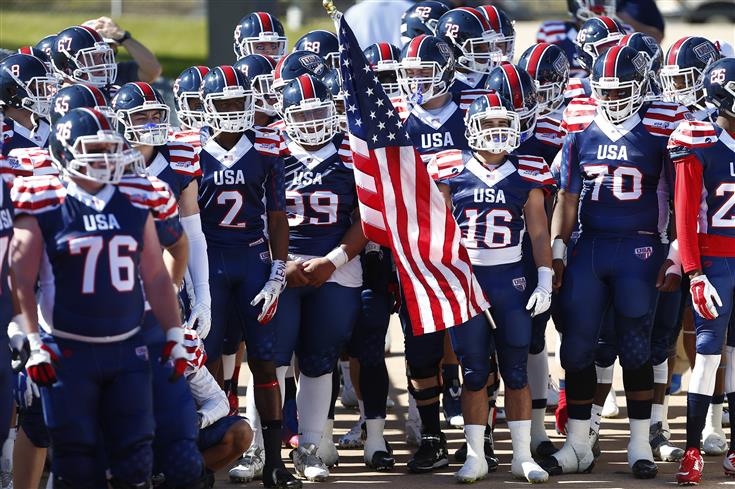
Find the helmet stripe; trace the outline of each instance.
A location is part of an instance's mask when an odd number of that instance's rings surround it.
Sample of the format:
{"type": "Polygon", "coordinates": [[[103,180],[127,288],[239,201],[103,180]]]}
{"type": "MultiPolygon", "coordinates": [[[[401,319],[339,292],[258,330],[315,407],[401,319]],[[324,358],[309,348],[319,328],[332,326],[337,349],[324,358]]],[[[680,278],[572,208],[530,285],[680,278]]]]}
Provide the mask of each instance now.
{"type": "Polygon", "coordinates": [[[98,126],[99,130],[111,130],[111,126],[105,116],[94,110],[87,108],[80,108],[80,110],[84,111],[93,116],[98,126]]]}
{"type": "Polygon", "coordinates": [[[264,32],[272,32],[274,31],[273,27],[273,23],[270,14],[263,12],[257,12],[258,19],[264,32]]]}
{"type": "Polygon", "coordinates": [[[18,53],[20,54],[33,55],[32,47],[30,46],[25,46],[18,49],[18,53]]]}
{"type": "Polygon", "coordinates": [[[605,55],[604,74],[605,77],[615,77],[616,73],[616,69],[620,51],[622,50],[623,46],[615,46],[608,51],[605,55]]]}
{"type": "Polygon", "coordinates": [[[477,9],[469,7],[460,7],[454,10],[461,10],[467,12],[473,16],[480,25],[484,31],[488,31],[491,27],[487,20],[477,9]]]}
{"type": "Polygon", "coordinates": [[[546,43],[536,44],[533,48],[528,62],[526,68],[527,71],[532,78],[536,78],[541,59],[550,47],[550,45],[546,43]]]}
{"type": "Polygon", "coordinates": [[[391,52],[390,45],[385,42],[381,42],[377,45],[379,49],[380,59],[381,61],[390,60],[391,58],[391,52]]]}
{"type": "Polygon", "coordinates": [[[427,37],[424,33],[411,40],[409,47],[407,51],[407,57],[414,58],[412,57],[417,57],[423,42],[427,37]]]}
{"type": "Polygon", "coordinates": [[[678,65],[678,56],[680,52],[683,45],[692,37],[687,36],[680,39],[670,47],[667,58],[667,64],[672,65],[678,65]]]}
{"type": "Polygon", "coordinates": [[[96,42],[102,42],[103,40],[99,33],[94,29],[88,26],[77,26],[89,33],[96,42]]]}
{"type": "Polygon", "coordinates": [[[219,66],[219,68],[223,75],[227,86],[234,86],[238,85],[237,78],[235,71],[231,66],[225,65],[219,66]]]}
{"type": "Polygon", "coordinates": [[[488,106],[501,106],[500,98],[496,92],[492,92],[485,95],[486,101],[487,99],[488,106]]]}
{"type": "Polygon", "coordinates": [[[307,74],[299,75],[299,83],[300,87],[304,100],[311,99],[316,97],[315,92],[315,88],[311,76],[307,74]]]}
{"type": "Polygon", "coordinates": [[[150,101],[157,101],[155,94],[152,88],[148,83],[142,82],[134,82],[134,84],[140,91],[144,97],[145,100],[150,101]]]}
{"type": "Polygon", "coordinates": [[[103,106],[108,105],[101,91],[97,88],[91,85],[85,84],[80,84],[80,86],[87,90],[95,99],[98,106],[103,106]]]}
{"type": "Polygon", "coordinates": [[[501,33],[500,18],[496,7],[491,5],[485,5],[477,8],[483,10],[487,21],[492,29],[497,33],[501,33]]]}
{"type": "Polygon", "coordinates": [[[500,66],[506,75],[505,78],[511,95],[514,108],[518,109],[523,107],[524,93],[516,67],[511,64],[507,63],[500,66]]]}
{"type": "Polygon", "coordinates": [[[598,19],[606,26],[608,31],[612,33],[616,32],[620,32],[617,24],[612,18],[605,16],[601,16],[596,19],[598,19]]]}
{"type": "Polygon", "coordinates": [[[195,66],[195,68],[198,72],[199,74],[200,82],[204,78],[209,71],[209,68],[205,66],[195,66]]]}

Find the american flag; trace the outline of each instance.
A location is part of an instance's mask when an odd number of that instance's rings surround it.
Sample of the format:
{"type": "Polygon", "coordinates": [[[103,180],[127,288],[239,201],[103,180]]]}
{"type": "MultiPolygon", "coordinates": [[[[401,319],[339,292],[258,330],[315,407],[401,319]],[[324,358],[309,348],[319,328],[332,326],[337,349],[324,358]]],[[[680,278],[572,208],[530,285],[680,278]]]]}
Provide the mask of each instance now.
{"type": "Polygon", "coordinates": [[[489,304],[473,273],[467,251],[461,243],[461,233],[440,192],[431,179],[424,164],[412,144],[393,106],[372,72],[348,24],[342,17],[338,23],[341,69],[356,182],[363,229],[367,238],[392,250],[402,287],[403,295],[415,335],[433,332],[464,323],[488,308],[489,304]]]}

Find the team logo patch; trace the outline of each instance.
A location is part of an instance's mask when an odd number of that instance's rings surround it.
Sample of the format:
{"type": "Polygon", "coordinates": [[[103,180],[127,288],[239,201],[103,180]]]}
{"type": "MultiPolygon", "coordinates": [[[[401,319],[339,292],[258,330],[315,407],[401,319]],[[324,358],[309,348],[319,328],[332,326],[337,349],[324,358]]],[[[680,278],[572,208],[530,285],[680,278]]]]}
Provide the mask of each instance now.
{"type": "Polygon", "coordinates": [[[450,59],[451,54],[451,50],[449,46],[449,45],[444,42],[439,42],[435,45],[438,47],[440,53],[443,57],[446,60],[450,59]]]}
{"type": "Polygon", "coordinates": [[[324,74],[325,68],[319,56],[315,54],[313,55],[308,55],[298,58],[303,67],[310,71],[316,75],[321,76],[324,74]]]}
{"type": "Polygon", "coordinates": [[[640,52],[632,59],[633,66],[639,74],[644,75],[646,74],[649,59],[646,53],[640,52]]]}
{"type": "Polygon", "coordinates": [[[554,62],[553,66],[556,73],[561,74],[565,73],[569,67],[569,62],[565,54],[560,54],[554,62]]]}
{"type": "Polygon", "coordinates": [[[635,249],[634,252],[636,257],[643,261],[644,261],[651,257],[653,253],[653,249],[650,245],[646,247],[640,247],[635,249]]]}
{"type": "Polygon", "coordinates": [[[142,360],[147,361],[149,360],[149,355],[147,346],[143,345],[144,346],[139,346],[135,348],[135,352],[136,356],[142,360]]]}
{"type": "Polygon", "coordinates": [[[514,278],[512,281],[513,285],[517,290],[523,292],[526,288],[526,278],[524,277],[520,277],[518,278],[514,278]]]}
{"type": "Polygon", "coordinates": [[[702,62],[706,63],[712,60],[716,57],[716,53],[712,45],[708,42],[704,42],[692,48],[695,54],[702,62]]]}

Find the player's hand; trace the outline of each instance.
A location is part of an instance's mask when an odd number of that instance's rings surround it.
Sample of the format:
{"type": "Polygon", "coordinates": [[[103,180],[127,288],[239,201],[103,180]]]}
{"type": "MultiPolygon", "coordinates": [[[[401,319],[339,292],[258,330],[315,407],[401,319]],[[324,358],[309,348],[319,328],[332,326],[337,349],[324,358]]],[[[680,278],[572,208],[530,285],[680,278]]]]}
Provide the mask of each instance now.
{"type": "Polygon", "coordinates": [[[47,346],[41,341],[39,333],[32,333],[27,335],[30,348],[30,355],[26,364],[26,369],[29,377],[39,386],[44,387],[48,387],[56,383],[57,379],[55,371],[52,362],[58,361],[58,356],[47,346]]]}
{"type": "Polygon", "coordinates": [[[286,264],[286,275],[287,287],[303,287],[309,285],[309,278],[304,274],[303,269],[303,262],[297,261],[288,261],[286,264]]]}
{"type": "Polygon", "coordinates": [[[97,31],[103,38],[116,40],[121,39],[126,31],[116,24],[111,18],[102,15],[102,17],[85,22],[84,25],[91,27],[97,31]]]}
{"type": "Polygon", "coordinates": [[[672,267],[676,267],[673,261],[669,259],[666,259],[659,271],[656,283],[657,289],[662,292],[672,292],[679,289],[681,282],[681,275],[676,273],[672,272],[672,267]]]}
{"type": "Polygon", "coordinates": [[[174,382],[182,376],[187,366],[187,352],[184,346],[184,328],[180,327],[174,327],[166,331],[166,342],[163,348],[160,361],[162,363],[173,362],[173,371],[169,379],[170,382],[174,382]]]}
{"type": "Polygon", "coordinates": [[[552,268],[554,273],[553,278],[552,286],[554,291],[558,292],[562,284],[562,280],[565,269],[565,265],[563,260],[559,259],[554,259],[552,262],[552,268]]]}
{"type": "Polygon", "coordinates": [[[702,274],[691,278],[690,283],[690,292],[692,299],[693,308],[701,317],[707,320],[712,320],[718,317],[718,313],[715,305],[722,307],[722,302],[714,286],[711,284],[706,275],[702,274]]]}
{"type": "Polygon", "coordinates": [[[205,339],[209,332],[211,327],[211,309],[209,304],[202,302],[196,302],[192,308],[188,319],[185,325],[186,328],[194,329],[200,338],[205,339]]]}
{"type": "Polygon", "coordinates": [[[547,290],[541,286],[537,286],[526,305],[526,310],[530,311],[531,318],[546,312],[550,308],[551,302],[551,291],[547,290]]]}
{"type": "Polygon", "coordinates": [[[9,341],[9,345],[11,352],[11,367],[14,373],[22,371],[30,355],[30,347],[27,341],[21,325],[23,319],[23,315],[16,315],[10,322],[7,330],[9,341]]]}
{"type": "Polygon", "coordinates": [[[319,287],[329,279],[336,269],[333,263],[325,257],[321,257],[319,258],[314,258],[306,261],[303,268],[304,274],[309,278],[309,285],[316,287],[319,287]]]}
{"type": "Polygon", "coordinates": [[[277,310],[278,298],[285,286],[286,280],[285,269],[286,271],[286,263],[282,260],[273,260],[270,276],[261,290],[250,303],[253,307],[262,302],[261,311],[257,319],[260,324],[265,324],[273,318],[277,310]]]}
{"type": "Polygon", "coordinates": [[[394,302],[390,312],[392,314],[397,314],[400,312],[402,305],[402,297],[400,285],[397,281],[391,281],[388,285],[388,292],[393,296],[394,302]]]}
{"type": "Polygon", "coordinates": [[[197,370],[204,366],[207,361],[207,355],[201,338],[194,329],[184,328],[183,345],[187,354],[187,374],[197,370]]]}
{"type": "Polygon", "coordinates": [[[16,403],[20,407],[24,409],[30,408],[34,401],[36,399],[40,398],[40,394],[37,384],[24,372],[19,372],[16,377],[15,385],[13,390],[16,403]]]}

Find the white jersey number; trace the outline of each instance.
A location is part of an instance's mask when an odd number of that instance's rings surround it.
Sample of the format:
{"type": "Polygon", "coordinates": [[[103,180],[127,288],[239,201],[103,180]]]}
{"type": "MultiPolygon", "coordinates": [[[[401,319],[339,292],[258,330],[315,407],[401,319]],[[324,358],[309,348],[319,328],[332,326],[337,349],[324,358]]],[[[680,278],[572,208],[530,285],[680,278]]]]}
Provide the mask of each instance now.
{"type": "Polygon", "coordinates": [[[237,191],[221,191],[217,197],[217,203],[220,205],[227,205],[228,201],[232,203],[230,208],[222,219],[219,225],[228,228],[245,228],[246,224],[243,222],[234,222],[243,205],[243,197],[241,193],[237,191]]]}
{"type": "MultiPolygon", "coordinates": [[[[511,228],[498,223],[498,220],[505,223],[510,223],[512,220],[512,215],[510,211],[503,209],[494,209],[487,213],[485,223],[485,233],[482,239],[485,247],[490,248],[502,248],[508,246],[511,241],[511,228]]],[[[465,213],[468,223],[467,234],[465,238],[468,247],[474,248],[478,248],[478,241],[477,230],[479,217],[477,209],[467,209],[465,213]]]]}
{"type": "Polygon", "coordinates": [[[731,212],[735,206],[735,184],[731,183],[724,183],[717,187],[715,194],[716,196],[721,197],[729,193],[729,196],[725,202],[714,214],[712,218],[712,227],[720,227],[731,228],[735,227],[735,216],[727,218],[726,216],[731,213],[731,212]]]}
{"type": "Polygon", "coordinates": [[[636,200],[640,198],[642,194],[642,183],[643,175],[637,168],[625,166],[618,167],[610,174],[608,165],[586,165],[584,168],[585,173],[590,177],[594,177],[594,184],[591,196],[591,201],[598,201],[600,196],[600,191],[606,178],[612,176],[612,192],[614,197],[621,201],[636,200]]]}
{"type": "MultiPolygon", "coordinates": [[[[139,243],[132,237],[127,235],[120,235],[112,238],[108,245],[108,255],[111,283],[118,292],[128,292],[133,290],[136,278],[135,273],[135,264],[131,256],[121,254],[122,248],[126,248],[128,252],[136,252],[139,243]]],[[[86,253],[83,272],[82,285],[82,294],[95,294],[96,275],[98,261],[104,246],[104,238],[100,236],[86,236],[69,240],[70,255],[80,255],[86,253]]]]}
{"type": "Polygon", "coordinates": [[[299,226],[305,222],[311,225],[325,225],[334,224],[337,220],[337,213],[339,201],[339,196],[330,191],[315,191],[310,194],[308,198],[308,205],[313,212],[318,215],[307,218],[306,213],[307,198],[299,192],[294,190],[286,190],[286,205],[289,216],[288,220],[291,227],[299,226]]]}

